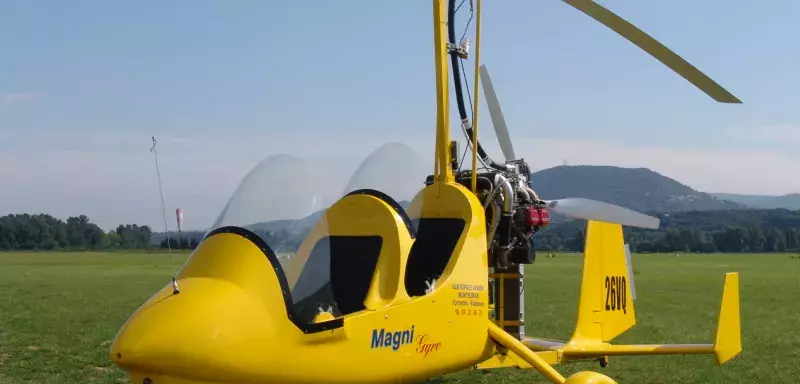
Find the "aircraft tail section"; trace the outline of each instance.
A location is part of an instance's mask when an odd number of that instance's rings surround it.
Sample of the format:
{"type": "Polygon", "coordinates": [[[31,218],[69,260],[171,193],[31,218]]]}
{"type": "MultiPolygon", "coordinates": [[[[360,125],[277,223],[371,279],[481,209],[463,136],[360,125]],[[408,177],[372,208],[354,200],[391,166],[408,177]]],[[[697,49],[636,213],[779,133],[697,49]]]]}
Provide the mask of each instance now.
{"type": "Polygon", "coordinates": [[[723,364],[739,354],[742,350],[741,328],[739,286],[739,277],[738,273],[726,273],[724,283],[723,294],[718,317],[718,324],[712,349],[718,364],[723,364]]]}
{"type": "Polygon", "coordinates": [[[592,344],[606,342],[611,340],[633,327],[636,323],[634,306],[633,271],[623,238],[622,225],[589,220],[587,226],[579,304],[576,327],[569,344],[592,344]]]}
{"type": "Polygon", "coordinates": [[[534,351],[556,352],[566,360],[601,359],[601,364],[608,363],[608,356],[695,354],[714,354],[718,364],[724,364],[742,351],[739,299],[739,273],[726,273],[717,327],[713,344],[663,344],[615,345],[608,342],[636,325],[634,305],[635,299],[635,289],[629,248],[624,245],[622,225],[588,220],[576,328],[569,342],[537,338],[524,338],[523,343],[534,351]]]}

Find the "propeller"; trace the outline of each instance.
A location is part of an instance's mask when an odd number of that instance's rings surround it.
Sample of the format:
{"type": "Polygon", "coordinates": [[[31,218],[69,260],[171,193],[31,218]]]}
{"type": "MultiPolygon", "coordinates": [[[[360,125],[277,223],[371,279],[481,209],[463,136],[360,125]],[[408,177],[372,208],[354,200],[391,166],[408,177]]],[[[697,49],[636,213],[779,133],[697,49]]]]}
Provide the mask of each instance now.
{"type": "Polygon", "coordinates": [[[502,151],[507,161],[516,159],[512,143],[505,121],[503,114],[501,109],[489,75],[485,65],[481,65],[479,69],[480,71],[480,80],[483,85],[490,116],[502,151]]]}
{"type": "Polygon", "coordinates": [[[718,102],[727,103],[742,103],[739,99],[732,94],[677,54],[638,28],[614,13],[592,0],[561,0],[591,17],[628,40],[664,64],[718,102]]]}
{"type": "Polygon", "coordinates": [[[562,199],[545,201],[549,210],[562,215],[581,219],[621,224],[626,226],[653,229],[658,229],[660,222],[658,218],[653,217],[619,206],[599,201],[582,198],[566,198],[562,199]]]}
{"type": "MultiPolygon", "coordinates": [[[[549,210],[555,213],[574,218],[614,223],[627,226],[654,229],[659,227],[660,220],[626,208],[594,200],[582,198],[566,198],[557,200],[544,200],[549,210]]],[[[485,65],[480,65],[481,81],[493,124],[499,141],[507,160],[515,159],[513,145],[495,92],[485,65]]]]}

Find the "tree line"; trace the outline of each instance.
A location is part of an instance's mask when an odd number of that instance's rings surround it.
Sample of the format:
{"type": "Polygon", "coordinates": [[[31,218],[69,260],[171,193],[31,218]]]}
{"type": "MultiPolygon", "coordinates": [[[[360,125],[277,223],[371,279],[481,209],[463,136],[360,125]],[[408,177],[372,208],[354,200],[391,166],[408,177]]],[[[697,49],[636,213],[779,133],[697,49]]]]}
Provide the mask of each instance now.
{"type": "Polygon", "coordinates": [[[0,217],[0,250],[22,250],[26,251],[45,250],[49,251],[56,250],[102,250],[147,248],[152,232],[148,226],[141,226],[134,224],[119,225],[116,229],[106,232],[83,215],[71,217],[64,221],[47,214],[13,214],[0,217]]]}
{"type": "MultiPolygon", "coordinates": [[[[800,212],[781,209],[748,210],[693,211],[664,214],[649,213],[661,218],[660,230],[653,230],[624,227],[625,240],[634,252],[701,252],[705,253],[776,252],[800,251],[800,212]]],[[[151,239],[155,234],[163,239],[154,246],[165,248],[169,245],[171,249],[195,249],[200,239],[195,233],[165,236],[153,233],[150,227],[133,224],[119,225],[116,229],[104,231],[85,216],[69,217],[65,222],[48,214],[13,214],[0,217],[0,250],[84,250],[145,249],[150,247],[151,239]]],[[[581,220],[555,222],[535,235],[534,240],[536,249],[542,251],[583,251],[586,234],[586,222],[581,220]]],[[[289,232],[284,229],[273,229],[262,234],[272,248],[283,250],[295,249],[300,245],[307,231],[295,231],[289,232]]]]}
{"type": "MultiPolygon", "coordinates": [[[[784,209],[738,209],[734,210],[698,211],[698,210],[665,214],[651,212],[647,214],[660,218],[661,222],[658,230],[622,227],[625,240],[633,252],[645,253],[649,252],[752,253],[785,252],[800,252],[800,211],[792,211],[784,209]]],[[[583,252],[586,236],[586,220],[568,220],[554,217],[557,221],[534,235],[534,245],[537,251],[560,251],[583,252]]],[[[297,249],[307,233],[307,230],[288,232],[282,229],[278,231],[267,231],[264,235],[272,249],[297,249]]]]}
{"type": "MultiPolygon", "coordinates": [[[[750,209],[746,210],[700,211],[679,212],[670,214],[650,214],[661,218],[660,229],[656,230],[624,227],[623,231],[626,242],[634,252],[694,252],[711,253],[715,252],[736,253],[795,252],[800,250],[800,212],[781,209],[759,210],[750,209]]],[[[586,235],[586,221],[570,221],[551,226],[543,230],[535,236],[536,249],[544,251],[582,251],[586,235]]]]}
{"type": "Polygon", "coordinates": [[[179,236],[174,237],[165,237],[160,243],[160,248],[167,249],[178,249],[187,250],[194,249],[199,245],[199,240],[195,237],[179,236]]]}

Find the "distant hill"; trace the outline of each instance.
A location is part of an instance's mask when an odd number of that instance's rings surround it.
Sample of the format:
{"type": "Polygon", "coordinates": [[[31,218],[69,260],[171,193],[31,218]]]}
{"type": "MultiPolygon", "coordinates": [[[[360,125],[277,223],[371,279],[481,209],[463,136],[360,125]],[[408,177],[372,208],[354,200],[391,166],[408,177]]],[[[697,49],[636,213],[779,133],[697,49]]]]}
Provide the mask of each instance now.
{"type": "Polygon", "coordinates": [[[771,195],[748,195],[738,194],[716,193],[712,193],[712,195],[718,198],[742,204],[752,208],[769,209],[776,209],[780,208],[794,210],[800,210],[800,194],[797,193],[779,196],[771,195]]]}
{"type": "Polygon", "coordinates": [[[571,197],[579,197],[597,200],[621,206],[641,212],[667,212],[741,209],[748,208],[739,203],[718,198],[710,194],[695,190],[677,181],[646,168],[626,168],[610,166],[582,166],[559,166],[539,171],[531,174],[531,180],[534,188],[541,198],[547,200],[571,197]]]}
{"type": "MultiPolygon", "coordinates": [[[[549,200],[570,197],[580,197],[597,200],[625,207],[644,213],[670,213],[694,211],[720,211],[752,209],[770,209],[781,208],[800,211],[800,194],[777,196],[740,195],[719,193],[711,194],[698,191],[677,181],[646,168],[626,168],[610,166],[581,166],[559,166],[539,171],[531,174],[532,185],[542,199],[549,200]]],[[[287,231],[301,233],[309,230],[319,219],[321,211],[296,221],[285,220],[256,223],[247,226],[258,233],[287,231]]],[[[160,244],[164,237],[163,233],[152,233],[150,245],[160,244]]],[[[205,232],[194,231],[184,233],[183,236],[200,240],[205,232]]],[[[554,215],[554,219],[557,223],[565,218],[554,215]]],[[[410,202],[402,201],[400,205],[405,208],[410,202]]]]}
{"type": "MultiPolygon", "coordinates": [[[[704,193],[646,168],[625,168],[609,166],[559,166],[531,174],[532,184],[542,199],[548,200],[569,197],[582,197],[611,203],[661,217],[660,230],[645,230],[626,228],[626,240],[637,252],[666,251],[739,252],[766,252],[800,250],[800,194],[781,196],[764,196],[704,193]]],[[[246,225],[261,236],[278,236],[269,241],[276,253],[282,249],[295,249],[322,214],[321,210],[299,220],[268,221],[246,225]]],[[[566,220],[553,214],[554,223],[537,236],[537,250],[582,250],[585,233],[585,220],[566,220]]],[[[164,237],[163,233],[152,233],[150,245],[158,245],[164,237]]],[[[199,240],[206,232],[192,231],[181,235],[199,240]]],[[[410,203],[401,200],[400,205],[405,209],[410,203]]]]}

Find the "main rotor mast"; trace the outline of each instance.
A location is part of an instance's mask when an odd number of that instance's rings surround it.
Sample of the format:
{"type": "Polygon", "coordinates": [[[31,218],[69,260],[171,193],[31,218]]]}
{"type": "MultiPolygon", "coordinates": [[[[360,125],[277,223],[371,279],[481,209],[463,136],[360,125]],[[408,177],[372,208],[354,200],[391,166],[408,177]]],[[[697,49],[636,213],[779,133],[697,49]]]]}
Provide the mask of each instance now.
{"type": "Polygon", "coordinates": [[[445,30],[447,22],[447,13],[445,9],[445,0],[433,0],[435,64],[436,72],[437,117],[436,130],[436,163],[434,171],[434,181],[445,183],[454,183],[453,171],[451,167],[450,145],[449,108],[449,94],[448,89],[449,77],[446,59],[448,45],[445,30]]]}
{"type": "MultiPolygon", "coordinates": [[[[450,140],[449,97],[449,73],[446,64],[446,56],[449,55],[453,72],[455,93],[461,127],[466,134],[467,142],[472,151],[472,175],[477,174],[477,168],[478,156],[484,165],[499,171],[509,171],[507,164],[495,162],[481,147],[477,134],[477,124],[479,97],[479,92],[475,91],[472,109],[473,113],[473,122],[467,115],[467,108],[463,95],[459,60],[468,56],[468,47],[464,43],[460,44],[455,41],[455,0],[434,0],[434,27],[437,94],[437,126],[435,179],[444,182],[453,182],[453,144],[450,140]]],[[[476,24],[474,86],[478,90],[480,79],[480,56],[481,0],[475,0],[476,24]]],[[[476,181],[473,177],[470,186],[473,192],[477,192],[476,181]]]]}

